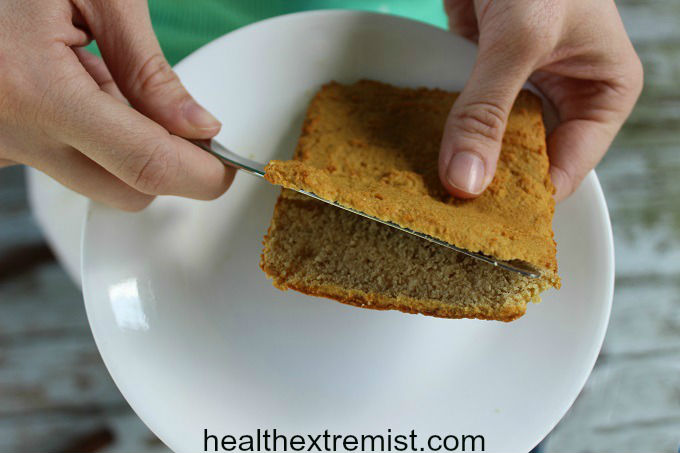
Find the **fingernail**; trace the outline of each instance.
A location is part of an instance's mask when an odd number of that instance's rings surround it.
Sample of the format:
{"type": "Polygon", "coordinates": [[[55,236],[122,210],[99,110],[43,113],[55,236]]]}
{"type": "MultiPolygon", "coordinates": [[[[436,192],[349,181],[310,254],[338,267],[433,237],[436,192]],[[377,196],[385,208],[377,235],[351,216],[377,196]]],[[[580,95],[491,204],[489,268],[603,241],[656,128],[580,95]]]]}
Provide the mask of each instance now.
{"type": "Polygon", "coordinates": [[[217,129],[222,125],[214,116],[193,100],[188,100],[183,107],[184,115],[188,122],[192,124],[195,127],[202,130],[212,130],[217,129]]]}
{"type": "Polygon", "coordinates": [[[483,161],[478,154],[471,152],[463,151],[454,154],[449,163],[447,169],[447,179],[450,184],[456,188],[471,194],[477,194],[482,192],[485,173],[485,166],[483,161]]]}

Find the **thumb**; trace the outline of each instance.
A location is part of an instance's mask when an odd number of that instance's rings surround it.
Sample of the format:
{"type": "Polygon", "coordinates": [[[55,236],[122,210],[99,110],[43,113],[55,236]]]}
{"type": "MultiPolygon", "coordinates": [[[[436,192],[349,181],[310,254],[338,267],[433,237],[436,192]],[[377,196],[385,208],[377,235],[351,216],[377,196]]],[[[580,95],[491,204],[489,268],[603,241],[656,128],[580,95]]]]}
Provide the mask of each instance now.
{"type": "Polygon", "coordinates": [[[146,116],[160,124],[173,134],[188,138],[209,138],[217,134],[220,128],[220,122],[196,102],[186,90],[164,56],[152,27],[147,2],[143,0],[128,0],[124,1],[95,1],[93,10],[85,17],[102,53],[103,58],[117,85],[132,106],[146,116]]]}
{"type": "Polygon", "coordinates": [[[463,198],[473,198],[481,194],[493,179],[504,133],[510,111],[517,96],[532,69],[526,58],[522,58],[510,49],[497,43],[486,44],[481,36],[480,41],[480,49],[471,75],[462,92],[455,102],[446,122],[439,155],[439,174],[442,184],[452,195],[463,198]]]}

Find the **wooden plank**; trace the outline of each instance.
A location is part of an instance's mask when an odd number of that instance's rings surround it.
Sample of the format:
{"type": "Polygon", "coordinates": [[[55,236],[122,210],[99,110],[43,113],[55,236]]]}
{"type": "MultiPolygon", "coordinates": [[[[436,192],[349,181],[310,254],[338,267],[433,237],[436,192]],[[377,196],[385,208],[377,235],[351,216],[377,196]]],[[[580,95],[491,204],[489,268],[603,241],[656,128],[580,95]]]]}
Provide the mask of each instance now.
{"type": "Polygon", "coordinates": [[[635,146],[613,148],[597,169],[608,202],[615,238],[617,276],[654,275],[676,275],[680,270],[680,204],[672,201],[680,199],[680,180],[677,176],[680,172],[680,149],[673,146],[652,146],[642,149],[635,146]]]}
{"type": "Polygon", "coordinates": [[[0,260],[9,249],[24,245],[42,243],[42,235],[38,227],[33,221],[27,206],[26,191],[24,187],[24,169],[20,166],[15,166],[0,169],[0,260]]]}
{"type": "MultiPolygon", "coordinates": [[[[652,277],[643,275],[636,277],[623,277],[618,279],[615,294],[615,301],[610,322],[611,326],[605,341],[602,354],[608,361],[617,360],[623,361],[635,358],[658,357],[668,354],[680,354],[680,277],[667,278],[658,276],[652,277]]],[[[680,388],[677,375],[675,376],[679,392],[680,388]]]]}
{"type": "Polygon", "coordinates": [[[30,272],[0,284],[0,406],[0,451],[56,451],[102,438],[101,430],[113,432],[113,438],[103,451],[167,451],[130,409],[121,396],[104,367],[89,330],[80,293],[56,263],[36,267],[30,272]]]}
{"type": "Polygon", "coordinates": [[[680,4],[675,0],[618,0],[617,4],[626,29],[633,43],[638,45],[650,42],[680,40],[680,4]]]}
{"type": "Polygon", "coordinates": [[[64,271],[55,262],[35,268],[31,271],[9,281],[0,283],[0,346],[4,349],[5,345],[21,341],[48,342],[50,337],[79,334],[91,342],[89,330],[81,293],[65,275],[64,271]]]}
{"type": "Polygon", "coordinates": [[[105,453],[127,453],[131,452],[148,453],[167,453],[171,451],[161,443],[125,404],[113,409],[78,414],[59,412],[42,412],[29,416],[6,417],[0,418],[0,451],[46,451],[63,452],[85,451],[84,446],[88,444],[98,446],[96,450],[105,453]]]}
{"type": "Polygon", "coordinates": [[[546,441],[546,452],[592,452],[596,451],[657,452],[676,452],[680,443],[680,393],[678,389],[678,377],[680,373],[680,353],[653,357],[613,360],[602,356],[586,387],[570,411],[546,441]]]}
{"type": "Polygon", "coordinates": [[[680,77],[680,2],[673,0],[654,1],[626,0],[618,2],[624,22],[645,66],[645,88],[635,111],[598,169],[611,214],[615,239],[617,276],[612,316],[602,352],[591,377],[573,407],[545,442],[545,450],[553,452],[620,451],[642,452],[655,451],[677,452],[680,443],[680,202],[680,93],[677,88],[680,77]]]}
{"type": "Polygon", "coordinates": [[[54,335],[47,338],[40,336],[14,344],[4,345],[0,354],[0,393],[2,397],[0,416],[35,413],[42,410],[56,410],[78,412],[95,407],[103,409],[121,404],[122,399],[101,361],[99,354],[92,340],[87,332],[68,335],[54,335]]]}

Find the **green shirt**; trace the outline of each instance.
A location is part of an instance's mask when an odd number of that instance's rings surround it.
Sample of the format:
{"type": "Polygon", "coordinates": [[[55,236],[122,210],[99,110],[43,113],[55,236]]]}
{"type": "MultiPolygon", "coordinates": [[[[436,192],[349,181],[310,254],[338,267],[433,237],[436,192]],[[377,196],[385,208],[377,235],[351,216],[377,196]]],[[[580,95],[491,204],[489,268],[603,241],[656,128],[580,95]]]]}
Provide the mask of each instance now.
{"type": "Polygon", "coordinates": [[[427,22],[444,28],[447,22],[443,7],[443,0],[266,0],[150,0],[149,3],[153,25],[166,56],[172,65],[200,46],[226,33],[250,23],[274,16],[307,10],[320,9],[356,9],[374,11],[400,15],[427,22]]]}

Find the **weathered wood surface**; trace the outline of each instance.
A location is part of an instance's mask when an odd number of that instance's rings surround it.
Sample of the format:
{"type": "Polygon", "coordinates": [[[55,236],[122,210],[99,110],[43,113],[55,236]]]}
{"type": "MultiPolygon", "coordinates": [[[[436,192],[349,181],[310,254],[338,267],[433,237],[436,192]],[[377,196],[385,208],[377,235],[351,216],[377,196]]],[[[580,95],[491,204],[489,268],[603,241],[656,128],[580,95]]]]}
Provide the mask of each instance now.
{"type": "Polygon", "coordinates": [[[617,269],[615,297],[610,325],[602,352],[588,383],[573,407],[545,443],[545,451],[566,452],[596,452],[600,451],[677,452],[680,445],[680,2],[676,0],[625,0],[618,3],[624,22],[645,67],[645,88],[638,105],[610,151],[597,169],[609,206],[614,231],[617,269]]]}
{"type": "MultiPolygon", "coordinates": [[[[655,451],[676,452],[680,443],[680,0],[627,0],[618,2],[624,21],[646,68],[646,86],[638,107],[598,170],[610,208],[616,244],[617,278],[613,312],[604,348],[589,381],[575,404],[544,444],[545,452],[655,451]]],[[[120,396],[100,360],[87,325],[80,294],[45,249],[40,236],[27,211],[20,168],[0,170],[0,451],[61,451],[88,444],[98,451],[121,452],[125,451],[156,452],[167,451],[142,424],[120,396]]]]}
{"type": "Polygon", "coordinates": [[[23,181],[23,168],[16,167],[0,170],[0,452],[49,451],[86,451],[89,446],[99,451],[122,452],[136,451],[153,452],[167,451],[133,413],[112,382],[97,351],[88,326],[80,292],[54,260],[28,212],[23,181]]]}

